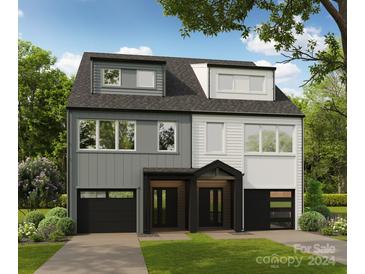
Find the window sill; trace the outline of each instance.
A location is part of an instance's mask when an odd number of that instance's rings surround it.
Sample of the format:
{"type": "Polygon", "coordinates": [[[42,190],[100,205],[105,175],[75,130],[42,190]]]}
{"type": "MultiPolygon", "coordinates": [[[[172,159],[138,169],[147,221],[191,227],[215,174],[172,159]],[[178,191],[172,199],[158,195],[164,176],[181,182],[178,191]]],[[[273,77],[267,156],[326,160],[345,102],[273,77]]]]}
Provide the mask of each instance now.
{"type": "Polygon", "coordinates": [[[268,155],[268,157],[272,156],[279,157],[296,157],[297,155],[293,153],[244,153],[245,156],[262,156],[267,157],[268,155]]]}

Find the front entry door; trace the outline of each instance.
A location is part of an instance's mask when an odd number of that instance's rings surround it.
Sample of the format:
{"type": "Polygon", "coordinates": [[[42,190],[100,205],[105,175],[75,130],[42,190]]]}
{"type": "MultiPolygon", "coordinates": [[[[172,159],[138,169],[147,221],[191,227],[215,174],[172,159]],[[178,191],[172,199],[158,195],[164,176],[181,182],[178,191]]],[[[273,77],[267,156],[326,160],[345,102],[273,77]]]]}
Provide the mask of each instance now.
{"type": "Polygon", "coordinates": [[[153,208],[152,213],[153,227],[177,227],[177,188],[153,188],[152,195],[153,195],[152,199],[152,203],[153,208]]]}
{"type": "Polygon", "coordinates": [[[199,227],[214,227],[223,225],[223,218],[222,214],[223,210],[223,188],[199,188],[199,227]]]}

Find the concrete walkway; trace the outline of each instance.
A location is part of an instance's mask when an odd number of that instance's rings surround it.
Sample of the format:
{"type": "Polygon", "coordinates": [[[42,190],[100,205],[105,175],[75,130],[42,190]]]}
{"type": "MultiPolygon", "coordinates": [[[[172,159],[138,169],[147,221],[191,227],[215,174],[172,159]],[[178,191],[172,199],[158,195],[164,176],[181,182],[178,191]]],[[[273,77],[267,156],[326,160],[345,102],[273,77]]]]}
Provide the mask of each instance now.
{"type": "Polygon", "coordinates": [[[144,241],[163,240],[190,240],[192,239],[185,234],[190,232],[188,231],[175,231],[167,232],[163,231],[165,232],[156,232],[151,234],[147,234],[139,235],[138,237],[140,241],[144,241]]]}
{"type": "Polygon", "coordinates": [[[315,233],[293,230],[273,230],[271,231],[264,231],[246,232],[236,233],[233,231],[206,231],[205,233],[215,239],[241,239],[264,238],[283,244],[294,247],[297,250],[317,255],[327,256],[331,259],[332,255],[337,262],[347,264],[347,242],[328,237],[315,233]]]}
{"type": "Polygon", "coordinates": [[[146,274],[148,273],[140,247],[136,233],[98,233],[96,234],[78,235],[73,237],[70,241],[42,266],[35,272],[36,274],[51,273],[105,273],[146,274]]]}

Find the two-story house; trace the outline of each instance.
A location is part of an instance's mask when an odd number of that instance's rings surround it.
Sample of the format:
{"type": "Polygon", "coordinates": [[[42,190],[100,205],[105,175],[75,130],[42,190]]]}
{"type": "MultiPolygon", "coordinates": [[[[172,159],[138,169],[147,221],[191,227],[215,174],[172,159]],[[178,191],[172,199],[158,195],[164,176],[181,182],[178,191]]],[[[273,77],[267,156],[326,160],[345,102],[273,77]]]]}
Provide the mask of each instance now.
{"type": "Polygon", "coordinates": [[[96,53],[84,53],[68,103],[68,183],[69,215],[76,221],[78,233],[99,232],[125,232],[149,233],[159,230],[189,230],[193,232],[208,228],[233,229],[237,231],[277,229],[298,229],[297,221],[303,210],[303,115],[275,84],[275,68],[255,66],[252,62],[96,53]]]}

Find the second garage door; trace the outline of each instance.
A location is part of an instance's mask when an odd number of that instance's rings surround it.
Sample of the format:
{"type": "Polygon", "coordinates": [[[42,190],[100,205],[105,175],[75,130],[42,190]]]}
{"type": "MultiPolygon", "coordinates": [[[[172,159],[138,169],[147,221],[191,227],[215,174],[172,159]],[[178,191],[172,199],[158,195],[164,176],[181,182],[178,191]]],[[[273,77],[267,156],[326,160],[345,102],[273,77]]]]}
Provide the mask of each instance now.
{"type": "Polygon", "coordinates": [[[111,232],[136,232],[136,195],[135,190],[78,190],[78,208],[77,227],[78,233],[111,232]]]}

